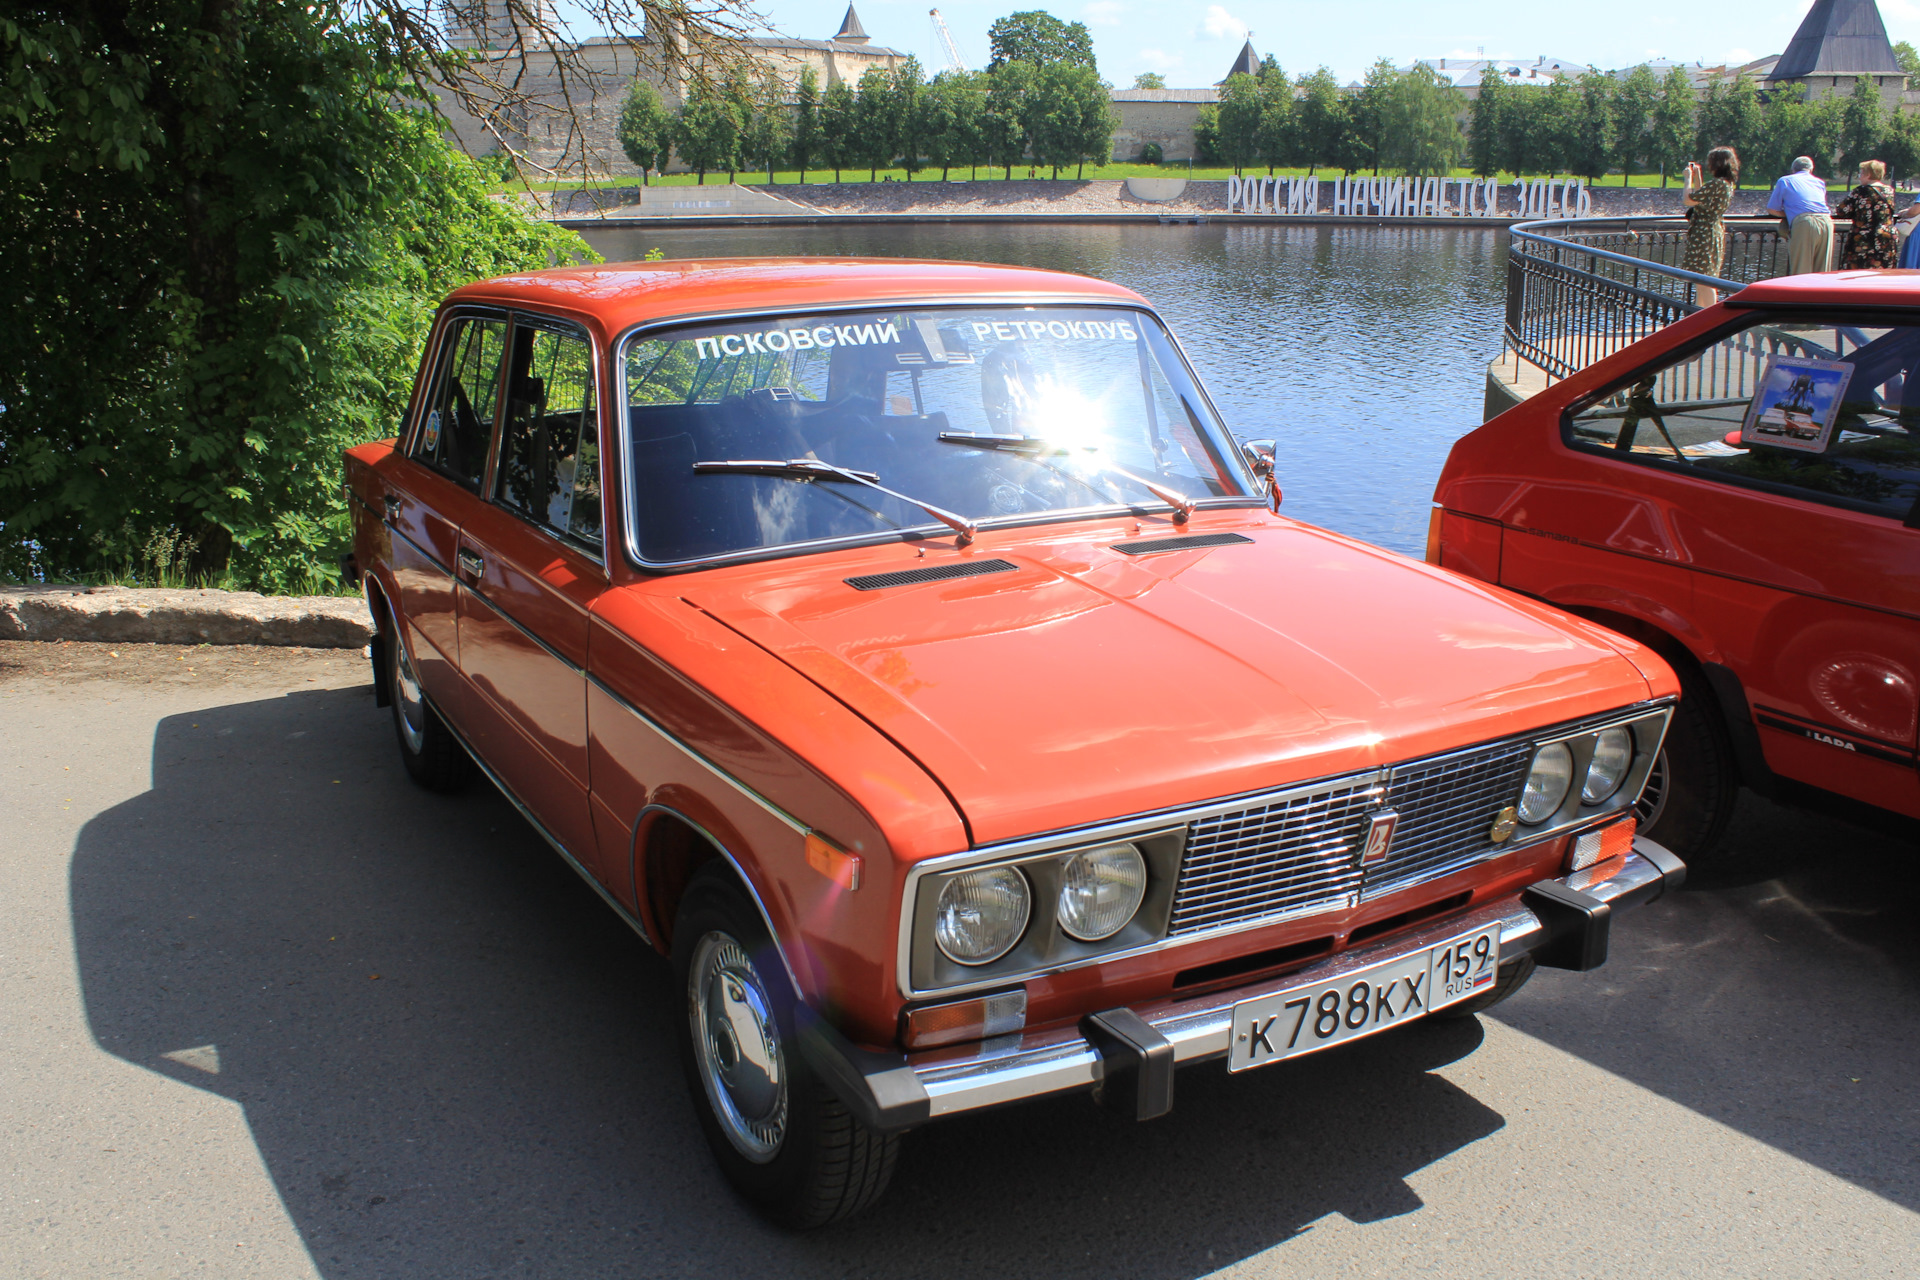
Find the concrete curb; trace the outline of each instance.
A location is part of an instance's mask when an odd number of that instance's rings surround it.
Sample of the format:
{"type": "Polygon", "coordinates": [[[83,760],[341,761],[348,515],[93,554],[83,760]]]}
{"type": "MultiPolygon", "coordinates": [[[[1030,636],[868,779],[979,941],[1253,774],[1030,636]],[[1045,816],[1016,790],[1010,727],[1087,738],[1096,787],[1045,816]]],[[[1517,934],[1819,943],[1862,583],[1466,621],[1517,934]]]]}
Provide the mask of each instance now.
{"type": "Polygon", "coordinates": [[[133,643],[248,645],[354,649],[368,645],[375,631],[364,600],[348,597],[270,597],[251,592],[46,585],[0,587],[0,639],[47,641],[62,640],[133,643]]]}

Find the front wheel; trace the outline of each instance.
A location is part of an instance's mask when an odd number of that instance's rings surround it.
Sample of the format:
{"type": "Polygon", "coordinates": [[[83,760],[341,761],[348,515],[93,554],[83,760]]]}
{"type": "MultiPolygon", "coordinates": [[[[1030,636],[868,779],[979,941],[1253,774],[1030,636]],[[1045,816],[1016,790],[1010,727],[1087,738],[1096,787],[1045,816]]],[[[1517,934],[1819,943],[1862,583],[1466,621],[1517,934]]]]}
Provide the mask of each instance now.
{"type": "Polygon", "coordinates": [[[688,1088],[711,1150],[734,1189],[760,1213],[777,1224],[799,1231],[819,1227],[852,1215],[878,1200],[892,1178],[900,1138],[867,1128],[824,1086],[798,1051],[793,1016],[793,996],[776,951],[757,914],[722,863],[715,862],[693,878],[675,918],[672,959],[685,1010],[677,1021],[688,1088]]]}

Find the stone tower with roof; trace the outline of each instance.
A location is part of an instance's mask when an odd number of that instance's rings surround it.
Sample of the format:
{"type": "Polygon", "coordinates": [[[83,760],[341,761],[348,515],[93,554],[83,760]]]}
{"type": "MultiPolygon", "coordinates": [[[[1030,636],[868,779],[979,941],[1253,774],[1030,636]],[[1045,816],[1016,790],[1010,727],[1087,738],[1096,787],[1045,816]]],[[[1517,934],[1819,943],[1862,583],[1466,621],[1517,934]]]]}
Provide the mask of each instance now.
{"type": "Polygon", "coordinates": [[[1258,75],[1261,61],[1254,49],[1249,35],[1240,51],[1218,85],[1224,85],[1227,79],[1236,74],[1258,75]]]}
{"type": "Polygon", "coordinates": [[[1765,77],[1765,87],[1771,90],[1797,90],[1809,98],[1851,94],[1859,77],[1871,79],[1886,106],[1896,106],[1905,86],[1905,74],[1896,58],[1874,0],[1816,0],[1789,44],[1765,77]]]}

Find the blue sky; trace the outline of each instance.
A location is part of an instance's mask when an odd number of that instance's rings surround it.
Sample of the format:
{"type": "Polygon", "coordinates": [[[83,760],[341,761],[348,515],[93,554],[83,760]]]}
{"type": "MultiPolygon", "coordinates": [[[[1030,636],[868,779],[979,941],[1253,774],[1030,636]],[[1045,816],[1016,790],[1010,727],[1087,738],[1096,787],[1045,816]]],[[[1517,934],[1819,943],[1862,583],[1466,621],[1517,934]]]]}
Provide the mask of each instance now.
{"type": "MultiPolygon", "coordinates": [[[[1326,63],[1343,83],[1357,78],[1380,55],[1403,65],[1418,57],[1473,56],[1482,46],[1490,57],[1570,59],[1612,68],[1656,57],[1712,63],[1744,61],[1782,51],[1807,10],[1811,0],[1695,0],[1610,0],[1603,4],[1522,4],[1484,0],[1317,0],[1225,0],[1168,4],[1163,0],[1079,0],[1037,5],[1028,0],[948,0],[938,5],[968,65],[979,69],[988,57],[986,30],[999,15],[1033,7],[1089,24],[1101,73],[1122,88],[1140,71],[1160,71],[1171,85],[1210,85],[1221,78],[1250,28],[1258,52],[1274,54],[1288,71],[1298,73],[1326,63]]],[[[873,42],[915,52],[931,71],[941,68],[928,15],[932,0],[858,0],[857,10],[873,42]]],[[[762,0],[762,10],[781,33],[819,39],[837,31],[847,0],[762,0]]],[[[1920,0],[1879,0],[1891,40],[1920,42],[1920,0]]]]}

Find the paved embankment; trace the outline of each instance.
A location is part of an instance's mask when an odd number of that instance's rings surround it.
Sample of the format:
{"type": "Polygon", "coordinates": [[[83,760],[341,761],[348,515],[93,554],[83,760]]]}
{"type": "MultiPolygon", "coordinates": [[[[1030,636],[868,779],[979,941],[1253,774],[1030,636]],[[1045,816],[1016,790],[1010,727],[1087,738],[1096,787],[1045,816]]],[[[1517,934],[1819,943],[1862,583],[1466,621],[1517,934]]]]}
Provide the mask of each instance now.
{"type": "Polygon", "coordinates": [[[0,587],[0,640],[288,646],[314,648],[360,648],[373,638],[372,621],[364,601],[357,597],[272,597],[250,592],[180,589],[140,589],[112,586],[33,585],[0,587]]]}
{"type": "Polygon", "coordinates": [[[1920,1002],[1913,849],[1885,837],[1748,799],[1732,831],[1743,863],[1618,920],[1608,965],[1588,975],[1546,971],[1493,1016],[1407,1028],[1296,1063],[1229,1078],[1216,1063],[1181,1072],[1172,1115],[1128,1126],[1074,1096],[961,1118],[911,1135],[893,1193],[867,1216],[806,1238],[771,1231],[746,1213],[715,1172],[684,1094],[671,975],[484,783],[448,798],[410,784],[356,654],[0,644],[0,902],[0,1044],[0,1277],[180,1276],[434,1280],[491,1276],[1046,1277],[1362,1277],[1913,1276],[1920,1268],[1920,1121],[1912,1062],[1920,1002]]]}

